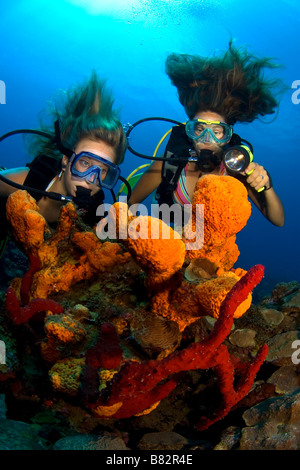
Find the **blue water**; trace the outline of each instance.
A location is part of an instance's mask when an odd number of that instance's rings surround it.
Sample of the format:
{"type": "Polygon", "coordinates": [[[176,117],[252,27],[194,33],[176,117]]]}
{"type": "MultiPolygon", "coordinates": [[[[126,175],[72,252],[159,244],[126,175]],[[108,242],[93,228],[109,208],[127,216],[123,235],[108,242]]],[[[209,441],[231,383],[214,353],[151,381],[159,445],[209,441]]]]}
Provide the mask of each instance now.
{"type": "MultiPolygon", "coordinates": [[[[273,57],[284,66],[278,73],[290,88],[295,80],[300,80],[299,53],[300,5],[298,0],[243,0],[141,0],[99,1],[59,0],[24,0],[1,3],[0,16],[0,101],[6,103],[0,105],[0,134],[19,128],[38,127],[39,113],[59,88],[65,88],[89,76],[92,69],[96,69],[100,76],[106,77],[116,97],[116,103],[122,110],[122,122],[132,122],[148,116],[164,116],[183,121],[186,117],[168,78],[164,73],[164,61],[169,52],[184,52],[209,55],[218,50],[226,50],[231,34],[237,46],[245,45],[256,55],[273,57]]],[[[300,281],[299,264],[300,255],[299,244],[299,129],[300,105],[292,102],[293,91],[291,87],[282,100],[278,115],[272,123],[266,124],[259,121],[250,124],[236,126],[235,131],[254,144],[256,160],[268,169],[272,176],[275,189],[283,201],[286,213],[286,225],[282,228],[274,227],[254,208],[247,226],[238,236],[238,243],[241,253],[237,265],[246,269],[257,263],[264,264],[266,271],[266,282],[272,287],[277,282],[300,281]]],[[[145,124],[135,135],[134,146],[144,153],[153,152],[160,138],[169,127],[158,124],[145,124]]],[[[8,167],[23,166],[27,160],[21,138],[0,143],[0,164],[8,167]]],[[[122,168],[123,177],[144,161],[128,152],[122,168]]]]}

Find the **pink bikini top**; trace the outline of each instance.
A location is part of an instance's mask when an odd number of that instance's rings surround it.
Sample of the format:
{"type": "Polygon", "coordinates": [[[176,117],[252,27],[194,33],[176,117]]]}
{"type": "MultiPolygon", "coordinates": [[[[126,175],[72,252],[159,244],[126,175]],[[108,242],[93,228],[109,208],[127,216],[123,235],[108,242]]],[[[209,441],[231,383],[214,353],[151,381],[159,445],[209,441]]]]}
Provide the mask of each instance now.
{"type": "MultiPolygon", "coordinates": [[[[188,165],[188,163],[183,169],[179,177],[178,181],[177,186],[172,196],[173,202],[179,204],[183,206],[186,204],[191,204],[190,196],[189,196],[186,183],[186,176],[188,165]]],[[[222,175],[226,174],[226,171],[224,166],[222,163],[220,170],[220,175],[222,175]]]]}

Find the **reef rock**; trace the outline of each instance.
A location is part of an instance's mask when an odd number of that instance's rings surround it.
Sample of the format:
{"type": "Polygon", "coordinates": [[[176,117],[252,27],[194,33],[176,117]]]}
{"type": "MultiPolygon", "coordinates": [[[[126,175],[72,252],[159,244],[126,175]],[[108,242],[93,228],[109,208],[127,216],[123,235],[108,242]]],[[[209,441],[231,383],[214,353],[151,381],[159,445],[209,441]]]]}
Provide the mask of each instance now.
{"type": "Polygon", "coordinates": [[[112,451],[121,451],[130,450],[126,445],[123,439],[112,434],[108,433],[104,433],[93,435],[94,434],[85,435],[71,436],[63,438],[57,441],[54,446],[54,450],[64,450],[77,451],[86,450],[93,451],[97,450],[112,451]]]}
{"type": "Polygon", "coordinates": [[[138,449],[143,450],[150,450],[154,449],[159,450],[181,450],[188,444],[188,440],[186,438],[175,432],[171,432],[165,431],[166,432],[152,433],[146,433],[140,441],[138,445],[138,449]]]}
{"type": "Polygon", "coordinates": [[[0,450],[46,450],[47,448],[43,442],[43,439],[39,435],[32,425],[26,423],[8,419],[0,419],[0,450]]]}
{"type": "Polygon", "coordinates": [[[268,383],[275,384],[275,390],[277,394],[286,394],[291,393],[295,391],[300,388],[300,367],[296,365],[287,365],[281,367],[274,372],[268,380],[268,383]]]}
{"type": "Polygon", "coordinates": [[[281,397],[271,398],[247,410],[243,415],[247,427],[243,428],[239,448],[239,450],[300,450],[300,388],[292,393],[281,397]]]}
{"type": "Polygon", "coordinates": [[[293,344],[298,341],[300,346],[300,330],[294,331],[289,331],[276,335],[270,339],[268,343],[269,349],[268,355],[266,359],[267,361],[279,366],[286,365],[290,365],[292,361],[292,355],[294,351],[293,344]]]}

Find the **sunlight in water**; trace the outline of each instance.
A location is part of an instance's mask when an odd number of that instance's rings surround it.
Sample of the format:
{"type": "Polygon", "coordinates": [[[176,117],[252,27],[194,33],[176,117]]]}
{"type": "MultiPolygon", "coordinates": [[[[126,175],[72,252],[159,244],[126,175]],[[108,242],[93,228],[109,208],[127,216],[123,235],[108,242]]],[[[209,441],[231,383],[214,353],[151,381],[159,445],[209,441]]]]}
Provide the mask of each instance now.
{"type": "Polygon", "coordinates": [[[66,0],[72,4],[81,7],[86,10],[89,14],[96,15],[108,13],[116,13],[116,14],[129,9],[134,6],[139,6],[142,2],[139,0],[116,0],[112,1],[102,0],[66,0]]]}
{"type": "Polygon", "coordinates": [[[216,7],[220,8],[223,3],[218,0],[147,0],[116,0],[112,1],[102,0],[66,0],[67,3],[70,3],[75,6],[83,8],[86,12],[92,15],[105,15],[122,16],[127,15],[130,13],[141,15],[143,17],[167,15],[169,19],[174,15],[180,15],[192,10],[195,12],[203,11],[203,9],[210,10],[216,7]]]}

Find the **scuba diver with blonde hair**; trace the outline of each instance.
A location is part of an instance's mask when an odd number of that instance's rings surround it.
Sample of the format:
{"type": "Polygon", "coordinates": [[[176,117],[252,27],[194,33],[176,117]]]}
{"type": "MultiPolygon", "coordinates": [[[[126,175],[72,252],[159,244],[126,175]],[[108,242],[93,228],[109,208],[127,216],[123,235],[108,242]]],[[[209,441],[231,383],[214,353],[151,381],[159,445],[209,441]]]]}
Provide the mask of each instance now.
{"type": "Polygon", "coordinates": [[[246,187],[250,198],[266,218],[276,226],[284,226],[284,210],[281,202],[274,190],[270,174],[261,164],[253,161],[253,146],[233,132],[233,124],[238,123],[251,122],[260,116],[273,114],[278,106],[278,102],[275,96],[285,89],[281,80],[267,80],[264,76],[264,68],[276,68],[269,58],[255,58],[245,50],[235,49],[230,41],[228,50],[223,54],[210,58],[187,54],[171,53],[166,60],[166,72],[177,89],[180,103],[183,105],[188,117],[188,121],[173,127],[169,141],[166,147],[164,158],[155,160],[135,185],[129,203],[138,204],[156,190],[155,198],[158,203],[179,204],[183,207],[191,202],[197,181],[206,174],[229,175],[238,178],[246,187]]]}
{"type": "Polygon", "coordinates": [[[97,222],[96,209],[104,200],[103,188],[112,191],[118,180],[123,179],[120,174],[119,164],[123,161],[127,145],[125,134],[117,112],[113,107],[114,101],[111,92],[107,89],[105,80],[99,78],[94,71],[88,80],[61,93],[50,111],[51,126],[42,126],[40,130],[22,130],[10,132],[1,137],[0,141],[16,133],[33,134],[29,148],[35,159],[25,167],[5,170],[0,172],[0,207],[3,219],[5,220],[5,207],[7,198],[10,194],[18,189],[25,189],[36,199],[40,212],[50,225],[55,225],[58,221],[62,205],[73,201],[84,222],[92,226],[97,222]]]}

